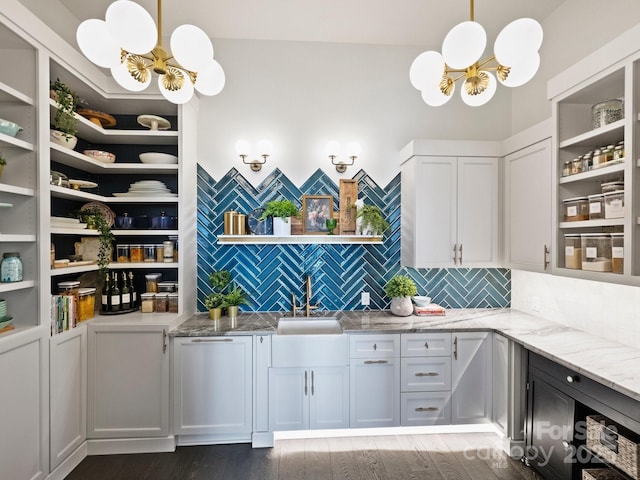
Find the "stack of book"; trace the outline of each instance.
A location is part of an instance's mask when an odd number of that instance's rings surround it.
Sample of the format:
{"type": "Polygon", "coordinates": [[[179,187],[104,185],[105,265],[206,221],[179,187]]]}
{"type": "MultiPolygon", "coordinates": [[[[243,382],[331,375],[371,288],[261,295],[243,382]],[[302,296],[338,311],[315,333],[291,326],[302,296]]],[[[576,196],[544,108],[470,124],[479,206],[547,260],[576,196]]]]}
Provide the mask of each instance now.
{"type": "Polygon", "coordinates": [[[77,323],[77,298],[73,295],[52,295],[51,310],[51,336],[55,335],[76,327],[77,323]]]}
{"type": "Polygon", "coordinates": [[[423,306],[414,305],[414,314],[418,316],[443,316],[447,314],[445,308],[437,304],[432,303],[427,305],[423,306]]]}

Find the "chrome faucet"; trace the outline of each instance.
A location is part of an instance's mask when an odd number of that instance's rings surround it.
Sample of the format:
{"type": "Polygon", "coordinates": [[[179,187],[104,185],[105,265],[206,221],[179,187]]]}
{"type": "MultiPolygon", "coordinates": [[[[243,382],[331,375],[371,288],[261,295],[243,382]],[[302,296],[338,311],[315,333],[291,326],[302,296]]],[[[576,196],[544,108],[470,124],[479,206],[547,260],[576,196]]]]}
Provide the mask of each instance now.
{"type": "Polygon", "coordinates": [[[294,318],[299,310],[300,311],[305,310],[306,317],[310,316],[312,310],[318,309],[320,302],[314,305],[311,305],[312,290],[311,281],[311,276],[307,274],[306,279],[306,305],[297,305],[295,293],[292,293],[292,314],[294,318]]]}

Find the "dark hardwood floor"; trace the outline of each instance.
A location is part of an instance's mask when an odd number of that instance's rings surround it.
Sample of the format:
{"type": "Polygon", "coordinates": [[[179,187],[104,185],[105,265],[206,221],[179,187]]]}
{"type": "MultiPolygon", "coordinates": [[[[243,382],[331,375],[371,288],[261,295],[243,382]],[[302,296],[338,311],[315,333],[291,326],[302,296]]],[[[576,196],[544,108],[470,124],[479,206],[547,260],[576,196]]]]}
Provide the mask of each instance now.
{"type": "Polygon", "coordinates": [[[521,462],[509,459],[498,447],[499,438],[492,434],[474,433],[327,438],[317,439],[278,440],[272,449],[252,449],[250,444],[179,447],[173,453],[133,454],[88,457],[68,476],[68,480],[300,480],[543,480],[533,470],[525,467],[521,462]]]}

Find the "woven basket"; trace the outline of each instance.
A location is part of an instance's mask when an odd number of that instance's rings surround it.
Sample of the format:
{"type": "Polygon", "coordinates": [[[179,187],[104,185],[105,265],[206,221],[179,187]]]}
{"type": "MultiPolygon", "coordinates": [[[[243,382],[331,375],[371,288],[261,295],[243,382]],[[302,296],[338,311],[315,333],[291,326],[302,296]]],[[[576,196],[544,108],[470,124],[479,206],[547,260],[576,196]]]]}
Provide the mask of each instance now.
{"type": "Polygon", "coordinates": [[[625,477],[613,470],[608,468],[604,468],[600,469],[590,469],[582,470],[582,480],[625,480],[625,477]]]}
{"type": "Polygon", "coordinates": [[[617,467],[629,475],[636,480],[639,480],[640,440],[640,436],[621,426],[604,416],[598,415],[587,416],[587,448],[597,455],[605,461],[617,467]]]}

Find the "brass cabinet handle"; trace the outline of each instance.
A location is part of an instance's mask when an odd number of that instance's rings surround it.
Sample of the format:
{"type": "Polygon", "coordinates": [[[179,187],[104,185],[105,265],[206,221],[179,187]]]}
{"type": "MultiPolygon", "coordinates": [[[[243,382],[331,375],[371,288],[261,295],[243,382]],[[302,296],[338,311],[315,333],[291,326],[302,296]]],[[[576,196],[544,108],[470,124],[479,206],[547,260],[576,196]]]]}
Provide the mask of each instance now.
{"type": "Polygon", "coordinates": [[[194,343],[204,343],[225,342],[233,342],[233,339],[228,337],[223,337],[225,338],[209,338],[205,339],[201,338],[192,339],[191,341],[194,343]]]}
{"type": "Polygon", "coordinates": [[[458,340],[457,336],[455,336],[454,341],[454,359],[457,360],[458,354],[458,340]]]}
{"type": "Polygon", "coordinates": [[[385,360],[366,360],[365,362],[364,360],[364,364],[386,364],[389,362],[385,360]]]}
{"type": "Polygon", "coordinates": [[[440,375],[436,372],[418,372],[414,374],[417,377],[434,377],[440,375]]]}
{"type": "Polygon", "coordinates": [[[432,412],[440,410],[436,407],[419,407],[415,408],[416,413],[417,412],[432,412]]]}

